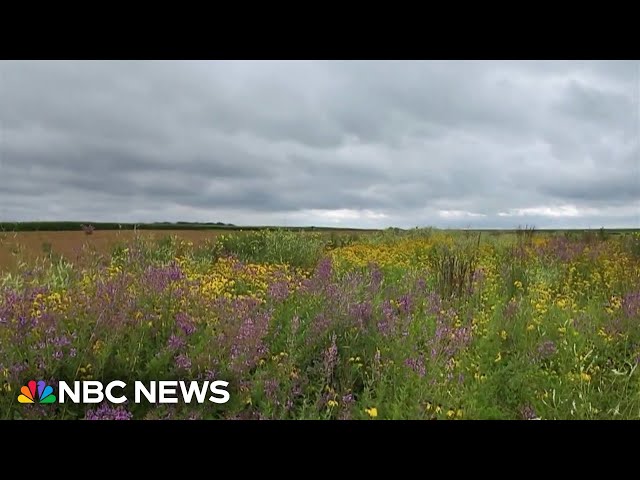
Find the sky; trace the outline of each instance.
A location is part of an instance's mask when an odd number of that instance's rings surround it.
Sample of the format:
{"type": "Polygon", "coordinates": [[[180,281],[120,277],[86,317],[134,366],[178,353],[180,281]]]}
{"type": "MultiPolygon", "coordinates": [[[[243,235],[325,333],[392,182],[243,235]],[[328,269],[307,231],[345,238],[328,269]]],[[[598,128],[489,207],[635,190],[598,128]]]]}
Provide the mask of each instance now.
{"type": "Polygon", "coordinates": [[[0,221],[61,220],[133,222],[193,221],[257,225],[369,227],[512,228],[526,225],[538,228],[640,227],[640,61],[205,61],[0,61],[0,221]]]}

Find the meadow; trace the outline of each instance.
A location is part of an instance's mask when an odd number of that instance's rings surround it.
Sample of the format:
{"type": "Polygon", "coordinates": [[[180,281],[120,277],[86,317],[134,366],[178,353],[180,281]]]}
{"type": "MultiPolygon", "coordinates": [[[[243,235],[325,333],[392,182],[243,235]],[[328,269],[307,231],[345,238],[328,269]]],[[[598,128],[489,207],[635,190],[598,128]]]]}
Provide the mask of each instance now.
{"type": "MultiPolygon", "coordinates": [[[[63,255],[44,240],[37,256],[17,248],[6,255],[13,267],[0,268],[0,418],[5,419],[507,419],[639,419],[640,410],[640,233],[542,232],[526,229],[510,233],[458,232],[418,229],[371,232],[367,234],[265,230],[242,232],[225,231],[195,239],[168,232],[163,235],[127,234],[98,248],[85,245],[63,255]],[[150,405],[19,404],[15,398],[29,379],[44,380],[55,388],[59,380],[146,381],[169,379],[229,381],[229,403],[150,405]]],[[[5,232],[3,242],[16,239],[5,232]]],[[[98,230],[87,238],[99,238],[98,230]]]]}

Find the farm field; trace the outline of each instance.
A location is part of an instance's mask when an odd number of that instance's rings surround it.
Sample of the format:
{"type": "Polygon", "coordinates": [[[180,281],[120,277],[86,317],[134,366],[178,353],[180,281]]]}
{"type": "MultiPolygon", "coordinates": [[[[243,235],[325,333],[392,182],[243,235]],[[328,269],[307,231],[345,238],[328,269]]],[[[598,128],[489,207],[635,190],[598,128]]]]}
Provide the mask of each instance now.
{"type": "Polygon", "coordinates": [[[70,262],[76,263],[84,261],[88,257],[104,255],[108,256],[116,246],[128,244],[137,238],[154,241],[170,235],[191,242],[195,245],[200,245],[220,234],[220,230],[124,230],[96,230],[91,235],[87,235],[77,228],[76,231],[40,231],[0,232],[0,272],[5,271],[17,272],[20,262],[34,263],[37,259],[51,254],[62,257],[70,262]]]}
{"type": "Polygon", "coordinates": [[[59,232],[2,233],[0,239],[0,419],[380,419],[639,419],[640,407],[640,234],[631,232],[610,235],[605,232],[560,233],[523,230],[510,234],[422,230],[366,233],[202,230],[59,232]],[[40,378],[55,388],[59,380],[146,381],[169,379],[229,381],[229,403],[149,405],[20,404],[15,400],[26,380],[40,378]]]}

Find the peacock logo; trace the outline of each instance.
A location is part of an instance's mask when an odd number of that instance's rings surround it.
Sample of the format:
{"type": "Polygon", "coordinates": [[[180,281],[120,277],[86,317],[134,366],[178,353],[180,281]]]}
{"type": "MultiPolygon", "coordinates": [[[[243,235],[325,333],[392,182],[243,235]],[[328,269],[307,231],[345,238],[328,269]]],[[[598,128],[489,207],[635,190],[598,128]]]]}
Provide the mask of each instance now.
{"type": "Polygon", "coordinates": [[[46,404],[53,403],[56,401],[56,397],[53,393],[53,387],[46,385],[45,381],[40,381],[30,380],[27,385],[21,388],[21,393],[18,397],[19,403],[36,403],[36,389],[37,391],[37,403],[46,404]]]}

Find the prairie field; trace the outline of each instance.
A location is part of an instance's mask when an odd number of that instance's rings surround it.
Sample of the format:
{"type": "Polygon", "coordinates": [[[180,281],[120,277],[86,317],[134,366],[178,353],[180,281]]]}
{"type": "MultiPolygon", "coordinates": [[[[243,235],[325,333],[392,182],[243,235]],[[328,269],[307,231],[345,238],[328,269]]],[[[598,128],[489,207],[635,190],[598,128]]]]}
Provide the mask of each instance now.
{"type": "Polygon", "coordinates": [[[0,239],[0,419],[456,419],[639,419],[640,410],[640,233],[518,231],[511,234],[420,229],[405,231],[389,230],[364,234],[265,230],[248,232],[206,231],[38,232],[2,233],[0,239]],[[94,380],[102,381],[219,380],[229,381],[230,400],[226,403],[144,404],[19,404],[16,399],[26,381],[36,378],[56,388],[59,381],[94,380]]]}

